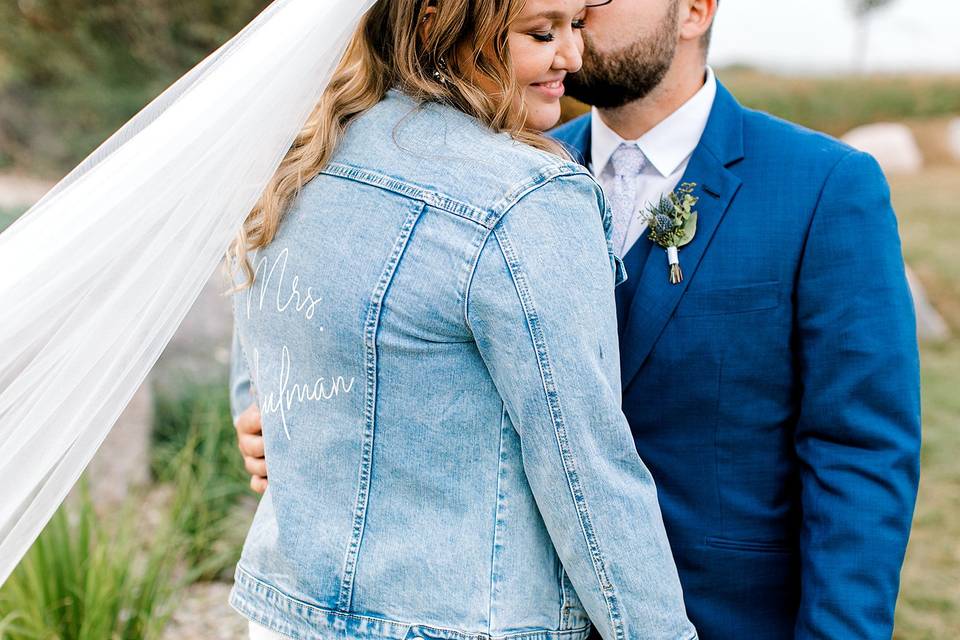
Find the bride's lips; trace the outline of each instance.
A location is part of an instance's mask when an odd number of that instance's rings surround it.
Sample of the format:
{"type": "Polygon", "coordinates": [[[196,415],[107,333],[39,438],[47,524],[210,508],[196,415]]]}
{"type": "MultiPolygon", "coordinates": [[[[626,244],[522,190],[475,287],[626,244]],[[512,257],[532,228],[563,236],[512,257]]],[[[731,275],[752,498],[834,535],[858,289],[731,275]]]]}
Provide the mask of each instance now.
{"type": "Polygon", "coordinates": [[[554,99],[559,99],[564,95],[565,89],[563,79],[553,80],[553,81],[537,83],[533,83],[529,86],[548,97],[554,99]]]}

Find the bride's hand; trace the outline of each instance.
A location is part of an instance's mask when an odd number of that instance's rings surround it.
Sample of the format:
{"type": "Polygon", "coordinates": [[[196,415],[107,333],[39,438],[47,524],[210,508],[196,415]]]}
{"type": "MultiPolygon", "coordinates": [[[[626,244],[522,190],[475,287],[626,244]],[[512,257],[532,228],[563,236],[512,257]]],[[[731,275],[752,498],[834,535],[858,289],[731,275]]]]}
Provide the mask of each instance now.
{"type": "Polygon", "coordinates": [[[239,448],[243,456],[246,471],[251,474],[250,488],[258,494],[263,494],[268,487],[267,470],[262,432],[261,415],[257,404],[253,402],[244,412],[240,414],[235,422],[239,448]]]}

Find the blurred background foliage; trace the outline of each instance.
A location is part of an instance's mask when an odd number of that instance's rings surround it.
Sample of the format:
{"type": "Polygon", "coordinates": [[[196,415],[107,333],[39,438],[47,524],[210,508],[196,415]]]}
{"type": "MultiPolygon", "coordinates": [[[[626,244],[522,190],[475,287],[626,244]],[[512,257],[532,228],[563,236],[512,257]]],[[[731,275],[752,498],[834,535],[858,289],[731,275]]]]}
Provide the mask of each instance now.
{"type": "Polygon", "coordinates": [[[22,207],[12,209],[0,208],[0,231],[2,231],[14,221],[18,217],[23,213],[22,207]]]}
{"type": "MultiPolygon", "coordinates": [[[[54,178],[64,174],[178,77],[215,49],[270,3],[263,0],[0,0],[0,169],[13,167],[31,174],[54,178]]],[[[784,78],[747,68],[720,69],[720,78],[745,105],[770,112],[812,128],[838,136],[856,126],[874,122],[946,116],[960,112],[960,76],[886,76],[848,75],[784,78]]],[[[581,111],[583,106],[569,105],[567,115],[581,111]]]]}
{"type": "Polygon", "coordinates": [[[35,174],[57,176],[71,168],[168,85],[240,29],[270,2],[264,0],[47,0],[0,0],[0,167],[14,165],[35,174]]]}
{"type": "MultiPolygon", "coordinates": [[[[960,75],[885,75],[843,74],[820,76],[783,76],[746,67],[728,67],[717,69],[718,77],[743,105],[771,113],[787,120],[839,137],[858,126],[879,122],[924,121],[935,118],[955,117],[960,111],[960,75]]],[[[565,106],[564,117],[568,118],[586,111],[587,106],[571,101],[565,106]]]]}

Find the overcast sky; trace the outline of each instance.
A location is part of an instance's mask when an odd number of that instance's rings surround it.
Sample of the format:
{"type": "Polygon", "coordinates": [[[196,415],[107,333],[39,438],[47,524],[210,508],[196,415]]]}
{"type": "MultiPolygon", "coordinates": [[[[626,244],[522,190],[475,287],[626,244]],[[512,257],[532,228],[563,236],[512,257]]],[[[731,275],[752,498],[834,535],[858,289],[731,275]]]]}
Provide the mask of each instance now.
{"type": "MultiPolygon", "coordinates": [[[[850,14],[846,0],[723,0],[717,19],[711,61],[716,66],[744,63],[780,71],[844,71],[852,68],[856,24],[850,14]]],[[[960,72],[960,0],[895,0],[889,7],[877,11],[871,21],[867,68],[876,71],[914,70],[960,72]]]]}

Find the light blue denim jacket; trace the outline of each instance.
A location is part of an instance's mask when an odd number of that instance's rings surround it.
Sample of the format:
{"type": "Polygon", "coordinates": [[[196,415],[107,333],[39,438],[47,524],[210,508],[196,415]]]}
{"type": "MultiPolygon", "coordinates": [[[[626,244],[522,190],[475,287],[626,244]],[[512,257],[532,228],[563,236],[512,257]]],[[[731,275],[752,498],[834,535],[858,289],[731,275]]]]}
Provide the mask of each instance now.
{"type": "Polygon", "coordinates": [[[614,287],[625,275],[609,244],[609,214],[598,186],[582,167],[493,133],[455,109],[434,104],[420,106],[397,90],[351,125],[330,165],[304,188],[286,214],[275,240],[250,258],[257,275],[255,286],[234,297],[235,342],[231,388],[234,416],[256,398],[262,414],[269,479],[238,564],[230,603],[246,617],[291,638],[491,639],[582,640],[593,622],[605,639],[694,639],[650,475],[638,456],[622,412],[614,287]]]}

